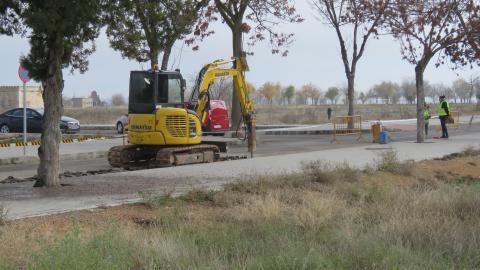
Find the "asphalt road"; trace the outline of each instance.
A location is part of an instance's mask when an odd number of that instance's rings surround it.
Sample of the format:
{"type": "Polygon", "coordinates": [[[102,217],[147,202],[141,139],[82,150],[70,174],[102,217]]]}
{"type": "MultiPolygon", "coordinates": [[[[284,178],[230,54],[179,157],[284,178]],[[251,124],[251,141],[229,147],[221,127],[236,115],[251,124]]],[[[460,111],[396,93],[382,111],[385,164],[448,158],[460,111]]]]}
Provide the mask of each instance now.
{"type": "MultiPolygon", "coordinates": [[[[331,135],[258,135],[257,149],[255,156],[259,157],[266,156],[270,156],[317,151],[355,146],[370,145],[370,134],[363,134],[363,140],[357,141],[354,136],[349,136],[339,137],[337,142],[331,143],[331,135]]],[[[62,171],[79,172],[102,170],[111,168],[106,159],[93,159],[89,160],[71,160],[61,161],[62,171]]],[[[34,176],[37,168],[37,164],[17,164],[13,165],[6,165],[0,166],[0,181],[10,176],[17,178],[26,178],[34,176]]],[[[391,134],[394,141],[413,141],[417,138],[415,131],[402,131],[391,134]]],[[[234,155],[248,155],[245,143],[229,147],[228,153],[234,155]]],[[[457,135],[480,131],[480,125],[474,125],[470,127],[463,127],[456,131],[450,131],[452,135],[457,133],[457,135]]],[[[433,130],[431,135],[436,136],[436,130],[433,130]]]]}

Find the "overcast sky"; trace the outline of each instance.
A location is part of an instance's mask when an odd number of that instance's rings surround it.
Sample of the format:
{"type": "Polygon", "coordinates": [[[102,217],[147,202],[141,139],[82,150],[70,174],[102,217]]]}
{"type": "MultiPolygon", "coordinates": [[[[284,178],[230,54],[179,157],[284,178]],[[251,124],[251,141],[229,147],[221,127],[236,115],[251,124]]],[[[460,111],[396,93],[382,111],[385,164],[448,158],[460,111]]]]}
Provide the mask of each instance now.
{"type": "MultiPolygon", "coordinates": [[[[345,76],[342,66],[337,38],[333,30],[322,24],[314,18],[312,10],[307,1],[298,1],[297,8],[306,20],[300,24],[280,26],[282,31],[295,33],[295,42],[289,49],[289,57],[282,57],[271,54],[269,44],[258,44],[253,50],[255,54],[247,59],[251,70],[247,74],[247,79],[257,87],[267,81],[278,81],[284,85],[292,84],[298,87],[307,83],[314,83],[324,90],[331,86],[340,86],[345,84],[345,76]]],[[[110,48],[106,37],[103,33],[96,42],[97,50],[90,58],[89,71],[83,75],[76,73],[71,75],[65,70],[65,84],[64,95],[69,96],[86,96],[93,90],[97,91],[101,97],[109,97],[117,92],[128,96],[128,78],[130,70],[145,69],[149,67],[148,63],[141,64],[122,58],[119,53],[110,48]]],[[[398,43],[388,36],[383,36],[378,40],[370,40],[365,53],[358,65],[356,79],[356,89],[360,91],[366,91],[373,85],[383,80],[389,80],[399,82],[404,78],[414,78],[414,67],[401,58],[400,51],[398,43]]],[[[200,50],[195,52],[180,43],[176,44],[171,60],[174,68],[180,68],[187,80],[196,76],[202,65],[217,59],[231,57],[231,34],[226,25],[219,23],[213,26],[215,34],[200,44],[200,50]]],[[[0,85],[21,85],[17,73],[19,57],[28,53],[29,47],[28,40],[24,38],[0,36],[0,85]]],[[[480,68],[472,70],[468,69],[452,71],[449,67],[445,66],[436,69],[431,63],[425,74],[425,79],[431,82],[442,82],[448,84],[460,77],[468,78],[472,74],[480,74],[480,68]]]]}

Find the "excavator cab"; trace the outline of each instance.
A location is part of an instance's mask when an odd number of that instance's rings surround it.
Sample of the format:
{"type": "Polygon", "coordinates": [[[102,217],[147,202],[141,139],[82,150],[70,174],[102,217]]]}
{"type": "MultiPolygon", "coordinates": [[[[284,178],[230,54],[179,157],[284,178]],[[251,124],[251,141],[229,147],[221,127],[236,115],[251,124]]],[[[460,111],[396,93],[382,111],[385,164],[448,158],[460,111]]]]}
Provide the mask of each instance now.
{"type": "Polygon", "coordinates": [[[179,108],[183,107],[186,83],[180,72],[148,71],[132,71],[130,75],[129,102],[129,114],[138,114],[153,113],[158,106],[165,107],[172,107],[179,108]]]}
{"type": "Polygon", "coordinates": [[[188,110],[184,107],[184,96],[186,84],[184,79],[179,71],[164,71],[153,70],[149,71],[132,71],[130,75],[129,104],[129,130],[128,139],[130,143],[140,145],[184,145],[199,144],[201,141],[201,124],[195,112],[188,110]]]}

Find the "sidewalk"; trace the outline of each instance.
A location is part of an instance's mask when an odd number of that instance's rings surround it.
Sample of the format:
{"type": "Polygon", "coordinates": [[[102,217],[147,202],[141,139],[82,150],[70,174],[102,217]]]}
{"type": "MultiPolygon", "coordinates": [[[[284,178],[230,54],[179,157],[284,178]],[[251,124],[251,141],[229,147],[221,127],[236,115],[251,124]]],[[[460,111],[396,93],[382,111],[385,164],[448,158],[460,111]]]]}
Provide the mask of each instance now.
{"type": "Polygon", "coordinates": [[[480,147],[479,132],[466,135],[452,136],[450,140],[432,140],[422,144],[411,142],[398,142],[387,145],[373,144],[369,146],[355,147],[285,155],[262,157],[252,159],[205,164],[108,174],[70,179],[64,179],[63,183],[68,185],[59,189],[36,189],[31,187],[33,183],[0,184],[0,201],[8,210],[9,218],[18,218],[63,212],[80,209],[96,208],[100,205],[113,205],[140,200],[139,192],[152,192],[156,194],[163,194],[167,191],[173,191],[174,196],[184,193],[194,188],[218,189],[225,183],[236,181],[246,176],[270,174],[280,174],[300,171],[302,163],[317,160],[323,160],[334,163],[348,162],[352,166],[361,167],[372,163],[380,151],[392,148],[397,151],[400,160],[419,160],[435,158],[461,151],[469,146],[480,147]]]}

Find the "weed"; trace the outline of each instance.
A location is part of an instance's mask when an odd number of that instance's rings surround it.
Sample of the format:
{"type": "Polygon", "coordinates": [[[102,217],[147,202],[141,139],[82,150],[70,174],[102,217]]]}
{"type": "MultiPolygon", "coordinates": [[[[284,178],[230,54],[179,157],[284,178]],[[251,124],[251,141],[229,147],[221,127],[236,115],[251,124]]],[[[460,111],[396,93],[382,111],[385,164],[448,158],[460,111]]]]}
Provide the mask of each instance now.
{"type": "Polygon", "coordinates": [[[8,210],[5,205],[1,204],[0,205],[0,225],[4,225],[8,222],[7,221],[8,210]]]}
{"type": "Polygon", "coordinates": [[[400,167],[400,162],[398,158],[398,154],[396,150],[392,149],[386,151],[382,151],[379,157],[374,160],[377,170],[382,171],[394,173],[398,172],[400,167]]]}
{"type": "Polygon", "coordinates": [[[142,204],[152,209],[171,204],[173,204],[180,202],[174,198],[173,198],[171,194],[160,195],[152,192],[144,191],[146,192],[139,192],[140,197],[142,198],[141,203],[142,204]]]}
{"type": "Polygon", "coordinates": [[[398,153],[395,149],[391,149],[386,151],[381,152],[380,156],[374,159],[375,166],[378,171],[380,171],[407,176],[411,176],[414,174],[415,166],[415,162],[412,160],[401,162],[398,157],[398,153]]]}
{"type": "Polygon", "coordinates": [[[476,149],[476,148],[472,146],[468,146],[460,152],[458,153],[454,153],[447,155],[440,159],[441,160],[450,160],[458,158],[466,157],[470,157],[479,156],[480,154],[480,149],[476,149]]]}
{"type": "Polygon", "coordinates": [[[305,176],[313,182],[328,184],[330,184],[336,181],[339,182],[353,182],[358,181],[361,174],[360,170],[349,165],[350,164],[345,163],[338,165],[334,165],[319,160],[302,164],[302,170],[305,176]]]}
{"type": "Polygon", "coordinates": [[[184,195],[179,197],[179,199],[183,200],[183,201],[191,203],[210,202],[215,202],[215,197],[218,192],[219,191],[209,190],[197,189],[193,189],[193,190],[184,195]]]}

